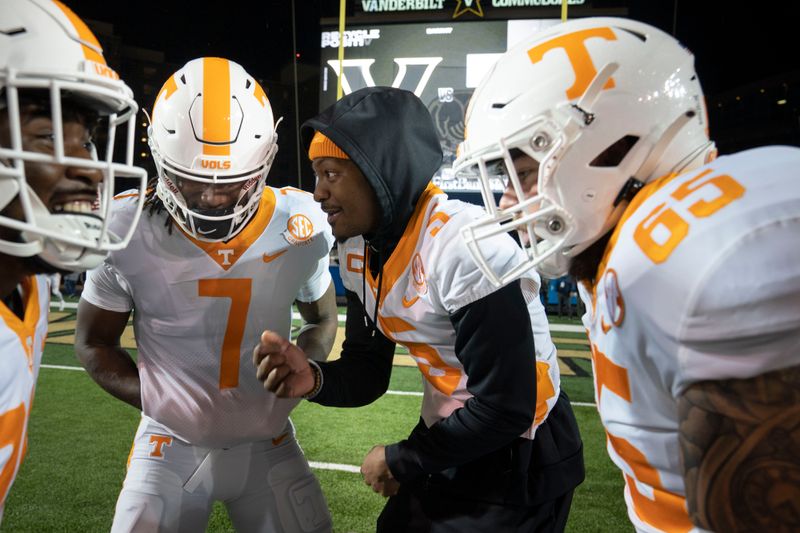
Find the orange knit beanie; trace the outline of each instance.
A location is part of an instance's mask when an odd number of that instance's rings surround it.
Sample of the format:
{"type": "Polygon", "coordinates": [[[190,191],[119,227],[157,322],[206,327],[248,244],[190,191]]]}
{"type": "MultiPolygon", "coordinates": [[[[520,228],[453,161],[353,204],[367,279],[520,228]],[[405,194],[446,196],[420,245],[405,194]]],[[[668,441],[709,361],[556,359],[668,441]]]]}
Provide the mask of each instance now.
{"type": "Polygon", "coordinates": [[[310,161],[319,158],[330,157],[344,159],[350,159],[344,151],[343,151],[327,137],[317,130],[310,144],[308,154],[310,161]]]}

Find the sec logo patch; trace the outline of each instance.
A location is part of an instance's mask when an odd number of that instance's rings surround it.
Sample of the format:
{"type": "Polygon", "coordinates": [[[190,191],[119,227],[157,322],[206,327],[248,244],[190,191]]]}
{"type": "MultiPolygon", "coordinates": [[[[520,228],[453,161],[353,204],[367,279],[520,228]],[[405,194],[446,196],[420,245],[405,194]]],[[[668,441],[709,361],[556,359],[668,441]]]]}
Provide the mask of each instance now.
{"type": "Polygon", "coordinates": [[[423,295],[427,293],[427,283],[423,263],[419,253],[416,253],[413,258],[411,268],[413,285],[418,294],[423,295]]]}
{"type": "Polygon", "coordinates": [[[603,284],[605,308],[608,318],[614,326],[619,327],[622,325],[625,317],[625,302],[620,289],[616,271],[613,269],[608,269],[603,278],[603,284]]]}
{"type": "Polygon", "coordinates": [[[314,233],[314,229],[313,224],[309,218],[302,214],[298,214],[289,218],[284,236],[288,242],[294,245],[306,244],[312,237],[314,233]]]}

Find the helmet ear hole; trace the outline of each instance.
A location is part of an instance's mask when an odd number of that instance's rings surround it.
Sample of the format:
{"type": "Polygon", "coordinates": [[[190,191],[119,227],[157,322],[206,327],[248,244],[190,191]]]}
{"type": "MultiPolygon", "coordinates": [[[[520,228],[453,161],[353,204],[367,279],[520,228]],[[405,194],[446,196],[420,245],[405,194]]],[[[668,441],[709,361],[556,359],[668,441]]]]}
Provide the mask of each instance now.
{"type": "Polygon", "coordinates": [[[609,168],[618,166],[640,138],[638,136],[630,135],[626,135],[613,143],[592,160],[589,166],[596,167],[604,167],[609,168]]]}

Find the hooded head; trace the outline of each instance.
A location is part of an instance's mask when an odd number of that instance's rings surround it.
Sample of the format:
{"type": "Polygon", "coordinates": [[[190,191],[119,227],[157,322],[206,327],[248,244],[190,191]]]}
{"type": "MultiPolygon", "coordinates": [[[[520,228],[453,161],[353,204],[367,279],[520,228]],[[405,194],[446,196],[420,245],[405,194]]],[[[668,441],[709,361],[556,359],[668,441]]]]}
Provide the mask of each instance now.
{"type": "Polygon", "coordinates": [[[442,151],[431,116],[422,101],[411,92],[388,87],[370,87],[349,94],[303,125],[307,133],[316,132],[308,150],[318,178],[315,197],[327,212],[337,238],[365,235],[373,244],[381,247],[399,238],[412,214],[418,200],[442,162],[442,151]],[[339,192],[331,188],[327,177],[344,180],[350,186],[339,192]],[[358,222],[344,232],[344,223],[358,222]]]}

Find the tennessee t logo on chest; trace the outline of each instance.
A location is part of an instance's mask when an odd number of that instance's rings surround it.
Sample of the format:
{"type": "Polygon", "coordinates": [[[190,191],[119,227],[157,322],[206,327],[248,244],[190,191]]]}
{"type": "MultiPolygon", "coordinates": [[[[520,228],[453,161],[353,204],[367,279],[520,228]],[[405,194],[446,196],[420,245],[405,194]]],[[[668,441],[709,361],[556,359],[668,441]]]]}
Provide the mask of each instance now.
{"type": "Polygon", "coordinates": [[[231,265],[230,258],[234,253],[236,251],[233,249],[222,249],[217,251],[218,255],[222,256],[222,265],[227,266],[231,265]]]}

